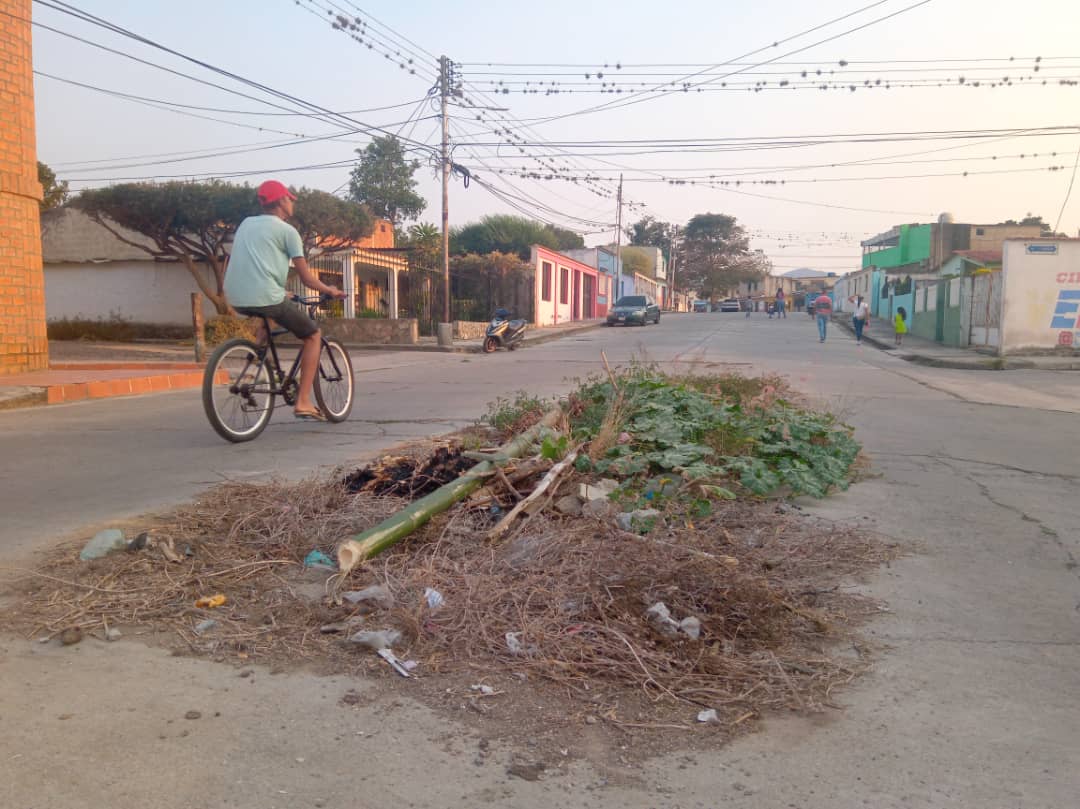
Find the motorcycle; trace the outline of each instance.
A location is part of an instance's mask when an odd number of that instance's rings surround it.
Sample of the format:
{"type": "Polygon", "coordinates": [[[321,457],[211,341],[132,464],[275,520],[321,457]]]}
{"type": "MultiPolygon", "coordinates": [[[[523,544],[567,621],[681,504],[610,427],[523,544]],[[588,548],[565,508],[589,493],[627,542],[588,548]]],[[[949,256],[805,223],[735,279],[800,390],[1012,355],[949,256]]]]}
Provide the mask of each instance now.
{"type": "Polygon", "coordinates": [[[491,353],[500,347],[504,347],[512,351],[516,349],[524,337],[527,325],[527,321],[523,319],[510,319],[511,314],[508,310],[500,308],[495,311],[494,316],[486,331],[483,343],[483,353],[491,353]]]}

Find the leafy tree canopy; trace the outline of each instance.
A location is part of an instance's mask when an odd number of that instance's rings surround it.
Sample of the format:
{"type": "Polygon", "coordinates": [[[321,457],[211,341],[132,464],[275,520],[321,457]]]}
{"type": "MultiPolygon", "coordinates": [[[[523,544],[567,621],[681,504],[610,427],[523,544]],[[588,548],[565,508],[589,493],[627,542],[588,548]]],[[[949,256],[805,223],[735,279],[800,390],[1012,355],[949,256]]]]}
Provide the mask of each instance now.
{"type": "Polygon", "coordinates": [[[623,271],[628,274],[637,273],[651,278],[655,276],[655,257],[649,253],[634,246],[621,247],[620,254],[623,271]]]}
{"type": "Polygon", "coordinates": [[[170,182],[166,183],[130,183],[83,191],[73,200],[73,204],[124,242],[158,257],[175,258],[189,270],[202,291],[222,314],[230,311],[223,292],[226,257],[225,245],[245,217],[256,212],[255,193],[250,187],[212,181],[199,183],[170,182]],[[140,234],[152,241],[153,248],[131,240],[117,230],[117,226],[140,234]],[[200,260],[211,268],[216,283],[212,285],[196,265],[200,260]]]}
{"type": "Polygon", "coordinates": [[[47,165],[38,160],[37,165],[38,179],[43,188],[44,195],[39,207],[42,211],[49,210],[61,206],[67,201],[69,194],[69,187],[66,181],[58,182],[54,171],[47,165]]]}
{"type": "Polygon", "coordinates": [[[682,280],[688,287],[697,289],[702,297],[714,298],[723,295],[742,282],[763,279],[770,265],[763,255],[749,250],[749,236],[731,215],[707,213],[694,216],[687,224],[682,245],[682,280]]]}
{"type": "MultiPolygon", "coordinates": [[[[227,262],[227,245],[246,216],[259,213],[254,188],[211,180],[207,182],[130,183],[82,191],[71,203],[108,230],[117,238],[156,257],[175,259],[190,272],[200,289],[222,314],[228,313],[230,308],[224,294],[224,280],[227,262]],[[150,246],[130,238],[124,231],[132,231],[150,239],[150,246]],[[200,263],[211,270],[211,279],[199,268],[200,263]]],[[[370,214],[361,206],[326,193],[303,188],[298,192],[294,220],[307,248],[331,249],[345,245],[370,234],[373,224],[370,214]]]]}
{"type": "Polygon", "coordinates": [[[422,266],[433,268],[438,264],[441,257],[442,246],[441,231],[439,227],[432,223],[425,222],[411,225],[399,238],[399,246],[411,248],[422,266]]]}
{"type": "Polygon", "coordinates": [[[647,215],[625,229],[625,234],[628,238],[631,245],[638,246],[652,246],[661,248],[665,261],[670,262],[672,247],[675,231],[675,225],[659,220],[652,216],[647,215]]]}
{"type": "Polygon", "coordinates": [[[374,227],[374,219],[364,206],[323,191],[305,188],[298,190],[292,222],[302,237],[306,252],[314,249],[331,250],[346,247],[371,234],[374,227]]]}
{"type": "Polygon", "coordinates": [[[579,234],[519,216],[496,214],[483,217],[479,222],[471,223],[456,229],[451,234],[451,251],[456,254],[474,253],[483,254],[498,252],[515,254],[523,260],[528,260],[532,245],[540,245],[556,251],[584,247],[584,240],[579,234]]]}
{"type": "Polygon", "coordinates": [[[427,206],[426,200],[416,192],[417,182],[413,177],[421,165],[418,160],[407,160],[401,142],[393,136],[377,136],[362,150],[356,150],[360,157],[350,176],[350,195],[353,200],[366,205],[375,216],[390,220],[396,227],[404,221],[412,220],[419,216],[427,206]]]}
{"type": "Polygon", "coordinates": [[[1044,220],[1042,216],[1038,216],[1034,215],[1029,212],[1026,216],[1019,220],[1010,219],[998,224],[1007,225],[1016,225],[1020,226],[1037,225],[1041,227],[1042,232],[1048,233],[1052,231],[1051,226],[1044,220]]]}

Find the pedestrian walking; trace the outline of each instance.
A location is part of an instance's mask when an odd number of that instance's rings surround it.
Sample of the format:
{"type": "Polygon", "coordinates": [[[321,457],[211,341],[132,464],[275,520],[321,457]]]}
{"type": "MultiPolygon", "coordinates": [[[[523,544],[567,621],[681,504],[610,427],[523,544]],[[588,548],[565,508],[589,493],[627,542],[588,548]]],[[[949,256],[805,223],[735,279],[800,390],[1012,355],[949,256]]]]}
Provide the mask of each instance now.
{"type": "Polygon", "coordinates": [[[857,345],[862,345],[862,340],[863,332],[869,317],[869,306],[862,296],[857,295],[849,297],[848,301],[854,303],[853,318],[853,325],[855,333],[857,345]]]}
{"type": "Polygon", "coordinates": [[[908,332],[906,321],[907,314],[904,307],[898,307],[894,320],[895,338],[895,345],[902,345],[903,335],[908,332]]]}
{"type": "Polygon", "coordinates": [[[745,311],[745,316],[748,320],[750,318],[753,304],[751,298],[748,294],[744,299],[742,303],[743,307],[745,311]]]}
{"type": "Polygon", "coordinates": [[[819,342],[824,343],[826,339],[827,329],[827,325],[832,313],[832,300],[828,295],[822,292],[813,302],[814,313],[816,316],[819,334],[819,342]]]}
{"type": "Polygon", "coordinates": [[[786,297],[782,288],[776,292],[776,310],[779,318],[786,318],[786,297]]]}

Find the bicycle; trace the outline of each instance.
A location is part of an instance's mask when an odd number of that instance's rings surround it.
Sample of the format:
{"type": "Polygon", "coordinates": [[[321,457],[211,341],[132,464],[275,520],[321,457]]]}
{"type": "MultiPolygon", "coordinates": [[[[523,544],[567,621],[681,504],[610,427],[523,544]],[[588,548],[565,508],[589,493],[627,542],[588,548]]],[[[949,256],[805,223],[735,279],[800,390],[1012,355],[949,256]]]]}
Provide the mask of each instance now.
{"type": "MultiPolygon", "coordinates": [[[[202,391],[204,410],[214,430],[226,440],[236,443],[249,441],[257,437],[270,421],[278,395],[289,405],[294,405],[298,391],[299,351],[287,373],[283,370],[274,337],[289,333],[287,329],[271,329],[268,318],[262,316],[267,344],[260,346],[248,339],[238,338],[225,341],[214,351],[205,369],[202,391]]],[[[329,422],[340,423],[347,419],[354,403],[354,381],[351,360],[344,346],[335,339],[323,336],[317,372],[312,391],[319,407],[329,422]]],[[[313,320],[317,308],[329,300],[329,296],[302,298],[294,294],[290,300],[305,306],[313,320]]]]}

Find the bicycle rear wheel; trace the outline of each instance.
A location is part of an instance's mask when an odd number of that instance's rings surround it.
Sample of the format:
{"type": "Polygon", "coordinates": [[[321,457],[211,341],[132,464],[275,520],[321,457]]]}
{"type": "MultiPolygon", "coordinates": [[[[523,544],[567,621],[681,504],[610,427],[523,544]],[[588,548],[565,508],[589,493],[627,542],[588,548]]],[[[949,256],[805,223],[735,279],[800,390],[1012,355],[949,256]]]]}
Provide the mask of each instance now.
{"type": "Polygon", "coordinates": [[[204,375],[202,396],[205,413],[215,431],[226,440],[238,443],[252,440],[264,430],[271,417],[275,402],[268,365],[265,360],[260,358],[257,346],[248,340],[234,339],[224,343],[215,350],[208,363],[204,375]]]}
{"type": "Polygon", "coordinates": [[[320,356],[318,372],[315,378],[313,390],[316,401],[329,422],[339,423],[347,419],[352,409],[354,398],[354,380],[351,360],[344,346],[335,339],[325,339],[320,356]]]}

